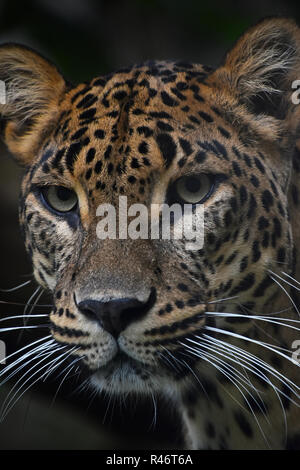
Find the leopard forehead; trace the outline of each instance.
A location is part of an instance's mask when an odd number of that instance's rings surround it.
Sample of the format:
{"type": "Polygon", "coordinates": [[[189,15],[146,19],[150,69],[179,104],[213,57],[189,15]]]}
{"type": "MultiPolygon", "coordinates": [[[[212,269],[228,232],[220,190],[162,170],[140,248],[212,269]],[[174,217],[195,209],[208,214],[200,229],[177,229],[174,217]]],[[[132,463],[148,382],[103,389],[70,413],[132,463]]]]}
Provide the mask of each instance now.
{"type": "MultiPolygon", "coordinates": [[[[191,146],[193,133],[206,124],[215,122],[212,109],[206,110],[205,97],[207,87],[203,83],[207,74],[206,67],[181,63],[157,63],[147,66],[136,67],[107,77],[96,78],[88,84],[71,89],[61,104],[61,113],[52,136],[40,152],[34,165],[45,173],[64,173],[78,180],[83,180],[89,189],[89,196],[96,189],[105,189],[106,184],[102,179],[112,177],[115,183],[111,185],[115,192],[119,181],[118,191],[123,194],[126,187],[133,188],[135,183],[139,183],[138,193],[144,194],[143,186],[153,174],[169,168],[176,157],[179,161],[179,168],[183,166],[187,157],[195,151],[191,146]],[[201,102],[203,109],[196,109],[201,102]]],[[[226,130],[220,127],[219,133],[223,132],[227,136],[226,130]]]]}

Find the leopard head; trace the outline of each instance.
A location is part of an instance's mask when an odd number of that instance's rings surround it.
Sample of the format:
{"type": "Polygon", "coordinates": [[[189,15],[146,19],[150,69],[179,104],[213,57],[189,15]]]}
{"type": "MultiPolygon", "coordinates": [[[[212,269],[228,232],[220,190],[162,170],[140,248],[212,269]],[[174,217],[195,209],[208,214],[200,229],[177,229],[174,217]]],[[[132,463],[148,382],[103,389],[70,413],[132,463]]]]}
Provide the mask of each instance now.
{"type": "MultiPolygon", "coordinates": [[[[265,323],[261,332],[258,316],[292,306],[297,309],[295,297],[289,297],[287,281],[297,274],[298,219],[295,215],[298,202],[297,172],[300,168],[297,150],[298,108],[293,102],[293,84],[300,72],[300,31],[292,20],[268,19],[258,24],[243,35],[216,70],[200,65],[181,62],[151,62],[136,66],[74,86],[66,81],[54,65],[35,52],[20,45],[3,45],[0,49],[0,78],[6,85],[6,103],[0,106],[4,139],[10,151],[24,168],[20,205],[20,219],[27,250],[32,259],[35,280],[53,294],[53,308],[50,314],[50,329],[55,342],[69,347],[72,354],[87,369],[93,386],[115,392],[132,391],[144,393],[165,390],[189,406],[194,400],[185,396],[195,378],[211,384],[212,376],[225,374],[221,360],[225,340],[231,348],[228,361],[249,338],[249,352],[273,333],[273,325],[265,323]],[[136,204],[143,205],[151,216],[151,207],[156,204],[201,205],[204,212],[204,245],[197,250],[187,249],[184,235],[181,239],[144,236],[130,237],[122,222],[119,202],[125,196],[129,208],[136,204]],[[97,209],[107,203],[115,208],[116,236],[97,237],[100,219],[97,209]]],[[[276,339],[283,348],[290,341],[289,330],[282,326],[276,339]]],[[[264,361],[275,361],[276,351],[263,350],[264,361]]],[[[133,209],[128,220],[134,224],[136,234],[140,228],[133,209]]],[[[287,362],[287,368],[297,367],[287,362]]]]}

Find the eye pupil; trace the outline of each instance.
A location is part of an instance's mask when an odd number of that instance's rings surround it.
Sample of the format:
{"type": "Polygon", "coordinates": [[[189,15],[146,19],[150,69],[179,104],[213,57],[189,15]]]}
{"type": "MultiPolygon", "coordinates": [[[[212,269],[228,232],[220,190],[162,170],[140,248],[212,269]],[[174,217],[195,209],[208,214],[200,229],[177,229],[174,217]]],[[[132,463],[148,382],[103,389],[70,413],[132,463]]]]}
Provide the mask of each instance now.
{"type": "Polygon", "coordinates": [[[72,191],[66,188],[59,186],[58,188],[57,186],[56,193],[58,198],[63,201],[68,201],[72,196],[72,191]]]}
{"type": "Polygon", "coordinates": [[[193,193],[195,193],[199,191],[201,187],[201,181],[197,178],[193,177],[189,177],[185,182],[185,189],[190,192],[193,193]]]}

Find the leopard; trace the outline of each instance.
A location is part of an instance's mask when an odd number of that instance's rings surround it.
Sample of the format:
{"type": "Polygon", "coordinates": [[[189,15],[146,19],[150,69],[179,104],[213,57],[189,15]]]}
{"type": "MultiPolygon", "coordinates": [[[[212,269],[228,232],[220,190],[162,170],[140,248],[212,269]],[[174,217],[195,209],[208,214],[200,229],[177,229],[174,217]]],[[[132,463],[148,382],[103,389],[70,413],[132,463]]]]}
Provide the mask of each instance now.
{"type": "Polygon", "coordinates": [[[180,60],[150,60],[75,85],[63,76],[56,65],[39,53],[23,45],[8,42],[0,46],[0,80],[5,84],[6,100],[0,104],[2,138],[10,153],[23,170],[19,207],[20,223],[27,252],[32,262],[34,279],[54,300],[47,318],[47,336],[32,348],[30,354],[39,358],[37,369],[45,363],[44,376],[48,372],[46,359],[53,354],[80,370],[88,386],[98,394],[142,398],[163,397],[178,416],[178,434],[183,437],[182,449],[215,450],[300,449],[299,384],[299,313],[300,171],[300,117],[297,81],[300,77],[300,30],[293,18],[272,17],[264,19],[244,32],[216,68],[180,60]],[[148,208],[163,204],[203,208],[203,246],[187,250],[185,238],[97,236],[98,218],[97,208],[104,204],[113,206],[119,221],[118,200],[127,197],[128,205],[140,204],[148,208]]]}

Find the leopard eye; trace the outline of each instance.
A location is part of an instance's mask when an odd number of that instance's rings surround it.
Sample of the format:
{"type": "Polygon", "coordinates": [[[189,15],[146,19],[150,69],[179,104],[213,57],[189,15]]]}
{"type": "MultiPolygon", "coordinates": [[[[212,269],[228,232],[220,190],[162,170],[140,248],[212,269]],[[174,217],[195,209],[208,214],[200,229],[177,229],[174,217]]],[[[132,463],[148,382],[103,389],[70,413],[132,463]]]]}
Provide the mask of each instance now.
{"type": "Polygon", "coordinates": [[[211,176],[206,174],[199,174],[201,175],[184,176],[178,179],[174,184],[172,190],[173,195],[172,196],[173,202],[181,202],[191,204],[201,203],[205,201],[211,193],[214,186],[214,183],[211,176]]]}
{"type": "Polygon", "coordinates": [[[45,200],[50,207],[56,211],[64,213],[72,211],[77,205],[78,201],[76,193],[72,190],[62,186],[50,186],[42,189],[42,193],[45,200]]]}

